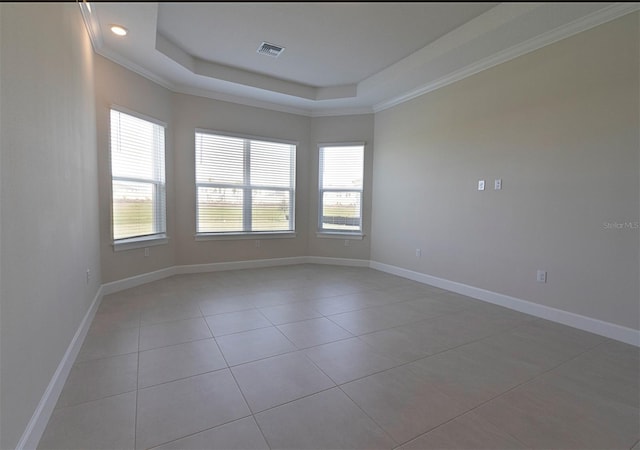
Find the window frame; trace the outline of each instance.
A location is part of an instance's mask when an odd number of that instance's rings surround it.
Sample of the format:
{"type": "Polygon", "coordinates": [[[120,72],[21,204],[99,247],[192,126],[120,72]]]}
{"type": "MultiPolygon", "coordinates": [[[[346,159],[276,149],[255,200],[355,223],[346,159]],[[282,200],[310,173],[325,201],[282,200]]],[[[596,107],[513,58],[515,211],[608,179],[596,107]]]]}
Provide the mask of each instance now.
{"type": "Polygon", "coordinates": [[[321,143],[317,144],[318,152],[318,197],[317,220],[317,237],[324,238],[329,238],[333,237],[338,238],[348,237],[350,239],[362,239],[364,236],[364,218],[363,214],[364,198],[366,150],[366,142],[362,141],[353,141],[349,142],[335,142],[321,143]],[[332,147],[362,147],[362,164],[363,168],[362,175],[362,187],[358,189],[328,188],[323,188],[323,174],[322,153],[324,148],[329,148],[332,147]],[[359,212],[360,220],[360,225],[359,230],[341,230],[325,229],[323,226],[323,194],[326,192],[355,192],[360,194],[360,208],[359,212]]]}
{"type": "Polygon", "coordinates": [[[166,244],[169,240],[167,233],[167,218],[166,195],[167,191],[166,160],[167,135],[168,127],[167,123],[155,118],[121,106],[113,104],[108,107],[108,130],[110,191],[110,225],[112,245],[115,251],[120,251],[166,244]],[[156,175],[160,171],[164,172],[164,182],[143,178],[114,176],[112,162],[113,151],[112,140],[112,128],[111,117],[112,111],[133,117],[163,128],[162,159],[162,168],[155,164],[158,160],[155,156],[153,171],[156,175]],[[148,234],[115,239],[113,189],[114,181],[132,182],[150,184],[154,192],[153,213],[154,228],[159,225],[163,230],[148,234]]]}
{"type": "Polygon", "coordinates": [[[258,238],[262,239],[281,238],[296,238],[296,196],[297,166],[297,153],[299,142],[285,139],[280,139],[200,128],[195,128],[193,149],[194,153],[194,169],[195,203],[194,207],[195,213],[195,230],[194,237],[196,241],[209,240],[244,239],[258,238]],[[243,181],[242,185],[236,184],[210,183],[199,183],[197,179],[196,150],[198,133],[234,138],[243,140],[243,181]],[[199,231],[199,187],[220,188],[235,188],[243,191],[243,231],[221,231],[217,232],[207,231],[199,231]],[[250,185],[250,172],[251,168],[250,149],[248,142],[253,140],[293,146],[292,155],[292,164],[290,176],[291,187],[286,188],[279,186],[257,185],[250,185]],[[255,190],[289,191],[291,209],[290,216],[290,230],[279,230],[269,231],[265,230],[255,231],[247,231],[247,227],[251,227],[252,219],[252,212],[251,193],[255,190]]]}

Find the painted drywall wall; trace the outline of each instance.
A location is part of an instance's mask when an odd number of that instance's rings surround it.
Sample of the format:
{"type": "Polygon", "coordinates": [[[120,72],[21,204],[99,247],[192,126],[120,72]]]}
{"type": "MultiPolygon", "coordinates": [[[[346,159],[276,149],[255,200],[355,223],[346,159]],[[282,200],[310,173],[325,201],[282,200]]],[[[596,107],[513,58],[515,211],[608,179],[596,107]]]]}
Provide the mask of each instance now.
{"type": "Polygon", "coordinates": [[[100,224],[100,241],[103,281],[108,282],[158,270],[174,265],[176,236],[174,204],[173,149],[171,95],[169,90],[131,71],[96,54],[95,59],[96,110],[99,168],[100,224]],[[165,134],[166,199],[167,203],[167,234],[169,238],[168,244],[149,247],[149,256],[145,257],[144,248],[116,251],[113,246],[111,216],[111,180],[109,136],[109,110],[114,105],[123,107],[133,112],[154,118],[168,125],[165,134]]]}
{"type": "Polygon", "coordinates": [[[306,201],[308,197],[309,135],[309,117],[301,116],[183,94],[172,94],[172,124],[174,131],[175,190],[176,250],[176,264],[196,264],[257,259],[279,258],[306,255],[307,250],[308,208],[306,201]],[[256,247],[256,239],[234,239],[195,241],[195,232],[195,132],[195,128],[298,142],[296,165],[296,238],[276,239],[260,239],[260,247],[256,247]]]}
{"type": "Polygon", "coordinates": [[[368,260],[370,256],[370,244],[371,226],[372,184],[374,133],[374,117],[372,113],[365,115],[358,115],[327,117],[316,117],[311,120],[311,139],[312,145],[311,152],[309,177],[310,195],[308,199],[309,211],[309,220],[308,247],[310,256],[318,256],[368,260]],[[334,238],[318,237],[317,233],[318,213],[318,185],[319,155],[318,144],[325,143],[358,142],[366,142],[363,187],[363,232],[364,236],[362,240],[349,239],[346,247],[344,236],[338,239],[334,238]]]}
{"type": "Polygon", "coordinates": [[[361,115],[313,118],[189,95],[175,93],[101,56],[95,56],[96,110],[99,168],[100,220],[100,239],[103,282],[111,282],[173,266],[312,255],[360,259],[369,259],[373,136],[373,115],[361,115]],[[292,238],[261,238],[258,247],[255,239],[195,240],[195,199],[194,132],[196,128],[298,142],[296,169],[296,236],[292,238]],[[111,235],[111,184],[109,160],[109,125],[108,114],[111,104],[124,107],[134,112],[153,117],[168,124],[166,152],[167,184],[167,222],[168,244],[149,247],[149,257],[144,257],[144,248],[114,252],[111,235]],[[350,241],[346,248],[343,239],[320,239],[316,237],[318,165],[317,143],[338,141],[366,141],[364,223],[365,239],[350,241]]]}
{"type": "Polygon", "coordinates": [[[16,446],[100,285],[96,141],[93,72],[93,52],[77,5],[56,3],[26,4],[6,3],[1,5],[0,43],[1,150],[1,252],[0,257],[2,312],[0,328],[0,396],[1,448],[10,449],[16,446]],[[91,271],[91,278],[86,282],[86,269],[91,271]]]}
{"type": "Polygon", "coordinates": [[[637,12],[561,41],[401,105],[376,114],[373,190],[372,260],[455,281],[635,329],[639,328],[640,305],[639,280],[639,140],[638,125],[639,41],[637,12]],[[536,283],[536,269],[548,271],[547,283],[536,283]],[[486,191],[476,190],[479,179],[486,179],[486,191]],[[493,182],[502,178],[502,190],[494,191],[493,182]],[[422,258],[416,258],[416,248],[422,249],[422,258]]]}

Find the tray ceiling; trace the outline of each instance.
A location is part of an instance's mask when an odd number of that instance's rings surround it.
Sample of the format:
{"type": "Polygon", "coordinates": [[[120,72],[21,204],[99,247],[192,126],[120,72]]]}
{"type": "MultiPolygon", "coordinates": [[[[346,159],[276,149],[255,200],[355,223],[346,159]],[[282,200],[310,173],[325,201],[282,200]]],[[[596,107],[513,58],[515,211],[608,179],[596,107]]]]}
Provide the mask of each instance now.
{"type": "Polygon", "coordinates": [[[96,52],[175,91],[312,116],[374,112],[445,85],[558,40],[638,9],[638,4],[620,3],[251,3],[92,3],[81,3],[83,15],[96,52]],[[263,41],[286,48],[277,59],[256,51],[263,41]],[[109,30],[111,24],[119,24],[130,30],[126,37],[115,36],[109,30]]]}

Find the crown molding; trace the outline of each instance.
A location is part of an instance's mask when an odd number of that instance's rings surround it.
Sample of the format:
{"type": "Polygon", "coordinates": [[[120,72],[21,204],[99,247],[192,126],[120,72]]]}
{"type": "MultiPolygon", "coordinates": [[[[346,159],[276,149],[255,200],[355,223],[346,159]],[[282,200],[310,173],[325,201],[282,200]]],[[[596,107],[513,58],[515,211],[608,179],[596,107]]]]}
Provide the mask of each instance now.
{"type": "Polygon", "coordinates": [[[92,14],[89,3],[84,0],[82,1],[78,0],[78,4],[80,9],[83,21],[93,47],[95,51],[103,47],[103,41],[101,28],[99,22],[94,14],[92,14]]]}
{"type": "Polygon", "coordinates": [[[122,56],[104,47],[98,50],[93,49],[98,54],[110,60],[115,63],[124,67],[137,74],[142,76],[167,89],[173,90],[173,83],[144,68],[125,57],[122,56]]]}
{"type": "MultiPolygon", "coordinates": [[[[568,23],[490,55],[413,89],[375,103],[371,106],[322,108],[322,99],[357,98],[357,92],[380,88],[393,83],[406,70],[417,70],[428,60],[453,51],[461,45],[476,38],[488,29],[495,29],[545,4],[501,4],[430,45],[390,67],[355,85],[322,88],[308,100],[309,95],[302,96],[285,92],[279,93],[307,99],[310,107],[296,107],[273,101],[253,99],[248,95],[229,94],[209,89],[178,85],[166,79],[105,47],[99,22],[95,11],[91,12],[89,4],[84,0],[78,0],[84,23],[95,53],[100,55],[132,71],[173,92],[310,117],[341,116],[377,113],[451,84],[490,68],[625,15],[640,10],[640,3],[615,3],[568,23]]],[[[162,36],[157,35],[156,49],[175,62],[193,73],[199,73],[197,66],[204,64],[211,70],[210,63],[196,60],[162,36]],[[183,52],[188,58],[178,58],[183,52]]],[[[273,91],[271,87],[259,83],[254,89],[273,91]]],[[[270,81],[286,83],[286,80],[273,79],[270,81]]],[[[228,82],[238,82],[236,77],[228,82]]],[[[252,83],[240,83],[251,87],[252,83]]],[[[275,94],[283,89],[275,89],[275,94]]],[[[215,75],[203,74],[210,77],[215,75]]]]}
{"type": "Polygon", "coordinates": [[[137,64],[125,57],[113,52],[104,46],[104,41],[102,35],[102,30],[96,14],[92,12],[90,4],[85,0],[82,1],[78,0],[78,3],[86,30],[89,36],[94,52],[162,86],[171,90],[171,83],[163,78],[137,64]]]}
{"type": "Polygon", "coordinates": [[[374,110],[370,107],[361,107],[359,108],[342,108],[320,109],[315,109],[310,112],[309,117],[324,117],[339,116],[358,115],[373,114],[374,110]]]}
{"type": "Polygon", "coordinates": [[[375,113],[398,105],[483,71],[561,40],[636,11],[640,9],[640,3],[616,3],[562,26],[515,45],[451,73],[432,82],[423,85],[418,88],[396,97],[376,104],[372,107],[375,113]]]}
{"type": "Polygon", "coordinates": [[[183,94],[190,95],[222,101],[248,106],[280,112],[309,117],[313,115],[311,110],[293,107],[276,103],[269,102],[236,95],[217,92],[212,90],[179,85],[174,85],[168,88],[173,92],[183,94]]]}

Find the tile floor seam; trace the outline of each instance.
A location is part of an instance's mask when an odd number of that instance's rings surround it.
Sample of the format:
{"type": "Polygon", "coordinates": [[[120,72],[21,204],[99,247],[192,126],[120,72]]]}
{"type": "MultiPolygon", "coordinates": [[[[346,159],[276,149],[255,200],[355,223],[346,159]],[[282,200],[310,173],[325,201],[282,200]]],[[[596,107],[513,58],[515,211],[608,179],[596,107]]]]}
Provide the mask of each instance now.
{"type": "Polygon", "coordinates": [[[251,416],[253,420],[261,434],[265,442],[269,448],[271,450],[273,449],[273,447],[269,441],[268,441],[266,436],[255,416],[255,414],[252,414],[251,416]]]}
{"type": "Polygon", "coordinates": [[[268,326],[263,326],[240,331],[236,331],[234,332],[216,335],[211,336],[215,338],[218,337],[223,337],[235,335],[251,331],[253,331],[268,328],[276,326],[274,325],[266,325],[268,326]]]}
{"type": "Polygon", "coordinates": [[[138,351],[133,351],[131,352],[121,353],[105,356],[89,359],[85,359],[78,361],[77,359],[80,355],[79,353],[74,362],[73,366],[80,364],[92,362],[99,361],[116,357],[121,356],[132,355],[138,353],[138,351]]]}
{"type": "Polygon", "coordinates": [[[134,423],[134,449],[137,449],[137,427],[138,405],[139,384],[140,372],[140,342],[141,326],[138,329],[138,347],[137,358],[136,381],[136,396],[135,400],[134,423]]]}
{"type": "MultiPolygon", "coordinates": [[[[233,379],[236,386],[238,390],[242,396],[244,402],[250,414],[248,415],[234,420],[239,420],[251,416],[256,424],[265,441],[270,448],[271,447],[266,438],[266,437],[257,423],[257,421],[254,416],[252,408],[247,400],[245,395],[232,370],[219,344],[214,335],[213,339],[226,365],[226,368],[217,369],[218,371],[223,370],[228,370],[233,379]]],[[[213,332],[206,319],[205,322],[211,334],[213,335],[213,332]]],[[[207,430],[201,430],[197,432],[192,434],[193,435],[200,433],[207,430]]],[[[212,429],[225,424],[219,424],[214,427],[208,429],[212,429]]],[[[182,439],[189,436],[184,436],[178,439],[182,439]]],[[[165,445],[165,443],[159,445],[165,445]]],[[[234,421],[230,421],[229,423],[234,421]]]]}
{"type": "Polygon", "coordinates": [[[372,420],[375,425],[382,430],[385,434],[394,444],[398,444],[397,440],[382,426],[371,416],[354,400],[342,389],[341,385],[338,385],[338,388],[357,408],[371,420],[372,420]]]}
{"type": "MultiPolygon", "coordinates": [[[[543,371],[524,381],[492,397],[477,404],[461,414],[446,421],[415,437],[410,440],[403,443],[400,446],[404,445],[411,441],[436,429],[489,403],[515,390],[533,382],[537,379],[555,370],[561,366],[577,358],[603,344],[605,343],[603,341],[584,350],[565,361],[562,362],[553,367],[543,371]]],[[[501,431],[520,442],[528,448],[533,448],[529,444],[525,443],[510,433],[501,429],[501,431]]],[[[434,388],[441,392],[436,386],[434,388]]]]}
{"type": "MultiPolygon", "coordinates": [[[[371,375],[379,373],[416,362],[420,360],[429,358],[461,347],[487,339],[512,330],[521,325],[519,324],[512,328],[492,334],[485,336],[448,348],[442,350],[410,361],[401,363],[391,368],[382,370],[371,374],[371,375]]],[[[366,334],[356,336],[355,337],[365,344],[378,354],[384,356],[388,358],[393,359],[385,354],[379,350],[373,345],[359,338],[362,336],[365,336],[366,334]]],[[[384,331],[405,326],[406,324],[392,327],[382,330],[378,330],[367,334],[371,334],[380,331],[384,331]]]]}
{"type": "MultiPolygon", "coordinates": [[[[204,321],[213,337],[212,338],[214,341],[225,363],[226,367],[230,372],[230,367],[228,362],[220,346],[212,332],[211,328],[206,320],[204,321]]],[[[224,370],[222,369],[217,369],[220,370],[224,370]]]]}
{"type": "Polygon", "coordinates": [[[355,334],[352,332],[343,327],[338,323],[331,319],[331,316],[336,315],[338,314],[332,314],[334,315],[324,316],[324,317],[329,320],[335,325],[352,335],[354,337],[359,337],[359,335],[355,334]]]}
{"type": "MultiPolygon", "coordinates": [[[[247,399],[245,394],[237,380],[236,377],[223,352],[215,337],[214,336],[214,340],[218,349],[224,360],[228,370],[232,377],[235,383],[237,388],[242,396],[243,399],[251,416],[256,424],[264,440],[271,450],[271,445],[268,441],[260,426],[255,418],[253,410],[247,399]]],[[[205,320],[212,334],[214,333],[206,320],[205,320]]]]}
{"type": "Polygon", "coordinates": [[[258,411],[254,411],[250,408],[253,416],[264,413],[269,411],[295,402],[303,399],[308,398],[321,393],[328,391],[332,389],[339,388],[339,387],[334,381],[334,385],[327,388],[324,388],[318,391],[300,396],[282,403],[277,404],[258,411]]]}
{"type": "MultiPolygon", "coordinates": [[[[271,446],[261,428],[256,418],[257,415],[288,404],[328,391],[337,386],[343,394],[347,396],[347,398],[361,410],[363,414],[367,417],[379,428],[388,436],[391,442],[397,444],[397,441],[390,436],[388,432],[363,410],[358,403],[353,400],[346,392],[343,388],[344,385],[350,383],[382,373],[387,372],[400,367],[415,363],[422,360],[426,360],[429,358],[451,351],[456,351],[461,348],[477,342],[487,341],[493,337],[502,335],[506,336],[515,330],[525,328],[532,325],[536,326],[539,324],[544,324],[546,320],[530,316],[522,312],[520,317],[517,314],[515,318],[508,316],[505,319],[504,315],[498,314],[501,310],[491,308],[494,306],[497,308],[502,308],[498,305],[486,304],[487,307],[486,314],[484,307],[475,312],[483,317],[487,316],[486,326],[481,327],[479,331],[486,330],[492,330],[494,331],[487,334],[452,347],[443,349],[437,352],[425,356],[421,356],[416,358],[412,358],[406,362],[404,358],[397,360],[393,357],[395,353],[385,352],[380,349],[381,345],[375,345],[364,340],[363,337],[379,332],[401,328],[411,324],[417,324],[421,322],[427,322],[433,320],[438,320],[438,318],[445,316],[452,316],[460,313],[469,311],[474,312],[474,309],[479,305],[484,306],[485,304],[475,299],[470,299],[476,302],[462,308],[456,311],[447,312],[409,322],[400,323],[400,324],[364,333],[358,335],[354,335],[348,330],[344,328],[338,323],[332,320],[331,316],[343,314],[377,308],[392,307],[396,305],[405,305],[411,302],[416,302],[417,300],[433,298],[431,295],[423,297],[413,298],[408,298],[404,300],[396,300],[379,304],[371,305],[357,308],[353,310],[338,312],[334,314],[324,314],[313,307],[309,307],[311,311],[315,311],[320,316],[316,319],[323,318],[328,319],[334,325],[340,329],[353,336],[354,337],[347,337],[332,341],[318,344],[308,347],[298,347],[280,328],[280,326],[313,320],[315,318],[308,318],[286,322],[279,324],[274,323],[274,321],[270,320],[263,311],[268,308],[280,306],[304,304],[303,303],[312,301],[318,299],[344,297],[346,298],[350,296],[361,296],[363,299],[367,297],[364,293],[368,292],[385,291],[385,289],[381,289],[378,287],[363,289],[359,288],[352,292],[329,295],[328,296],[322,295],[319,297],[314,297],[301,299],[291,302],[292,301],[266,306],[261,306],[253,305],[252,307],[244,309],[222,312],[205,316],[202,311],[203,311],[199,301],[194,301],[201,315],[197,317],[198,318],[204,318],[208,329],[212,337],[200,338],[159,347],[153,347],[145,350],[141,350],[142,325],[142,313],[138,314],[137,319],[138,325],[125,328],[119,328],[116,330],[123,330],[121,329],[132,330],[138,328],[137,338],[138,349],[136,352],[122,353],[105,356],[101,356],[101,357],[74,362],[74,365],[87,363],[91,363],[103,360],[107,360],[112,358],[121,357],[135,353],[137,357],[136,382],[136,390],[134,425],[134,445],[136,445],[139,437],[137,433],[138,405],[138,397],[141,389],[145,389],[158,386],[165,384],[196,377],[226,369],[228,369],[234,381],[237,388],[240,392],[247,407],[248,407],[250,414],[234,420],[216,425],[216,426],[201,430],[196,432],[158,445],[164,445],[170,442],[173,442],[177,440],[209,430],[220,427],[229,423],[245,419],[251,416],[255,424],[258,428],[264,440],[271,449],[271,446]],[[302,396],[270,407],[260,411],[254,412],[250,407],[244,392],[240,386],[232,369],[247,364],[249,364],[285,355],[293,354],[298,353],[304,355],[306,360],[310,362],[318,371],[326,376],[334,385],[313,393],[302,396]],[[271,355],[264,357],[244,362],[230,366],[226,357],[222,351],[222,349],[217,341],[218,337],[228,336],[241,333],[269,328],[271,326],[264,326],[227,334],[223,334],[219,336],[214,336],[211,328],[206,319],[207,317],[218,316],[224,314],[246,311],[256,310],[269,324],[270,322],[273,327],[278,329],[279,333],[284,336],[285,339],[292,344],[294,348],[275,355],[271,355]],[[209,339],[213,339],[217,348],[221,355],[226,367],[201,373],[195,374],[189,376],[176,379],[157,384],[152,385],[142,388],[139,385],[141,355],[141,351],[149,351],[163,349],[176,346],[208,340],[209,339]],[[315,348],[350,339],[356,339],[358,340],[353,342],[365,343],[367,349],[371,349],[372,352],[376,354],[392,360],[395,363],[392,367],[371,373],[339,384],[334,380],[307,355],[309,351],[315,348]],[[505,321],[508,325],[505,329],[500,329],[505,321]],[[512,319],[515,323],[508,324],[512,321],[512,319]],[[497,332],[496,329],[499,329],[497,332]]],[[[561,333],[559,336],[563,342],[566,338],[569,351],[566,353],[571,353],[573,348],[578,348],[583,347],[583,349],[571,356],[567,357],[561,355],[560,358],[562,361],[556,363],[553,366],[541,371],[533,376],[529,376],[519,383],[487,399],[482,401],[466,410],[458,414],[454,417],[435,426],[421,434],[408,440],[407,441],[392,448],[399,448],[416,439],[418,439],[422,436],[426,435],[443,426],[470,413],[475,411],[479,408],[481,408],[488,404],[497,400],[503,396],[507,395],[513,391],[525,388],[525,387],[544,379],[549,376],[562,376],[561,367],[566,365],[586,354],[592,352],[597,348],[613,341],[604,338],[595,344],[590,344],[584,349],[583,341],[589,342],[593,339],[586,339],[590,336],[583,338],[579,335],[572,333],[573,328],[566,327],[562,327],[562,324],[558,324],[561,326],[557,330],[554,328],[550,328],[551,338],[556,332],[561,333]]],[[[317,285],[319,289],[322,289],[322,285],[327,284],[329,288],[340,288],[340,284],[350,284],[363,285],[369,283],[364,275],[360,278],[356,277],[352,278],[347,278],[347,276],[340,276],[336,274],[335,276],[325,277],[324,278],[320,277],[325,282],[321,283],[313,283],[312,278],[308,278],[308,275],[304,275],[301,280],[299,276],[291,276],[289,279],[295,281],[300,279],[300,287],[295,288],[283,291],[284,293],[289,293],[304,289],[304,285],[315,286],[317,285]],[[336,284],[335,286],[330,284],[332,283],[336,284]],[[345,283],[341,283],[343,279],[345,283]]],[[[64,406],[64,407],[55,409],[71,408],[75,406],[83,405],[89,403],[120,395],[128,394],[130,395],[134,391],[130,390],[125,392],[121,392],[117,394],[112,394],[92,400],[85,401],[78,403],[64,406]]],[[[156,325],[166,324],[180,321],[184,321],[197,318],[195,317],[186,317],[188,318],[173,319],[171,320],[144,325],[144,327],[148,327],[156,325]]],[[[418,287],[422,284],[416,283],[409,285],[403,284],[398,281],[398,285],[387,289],[388,290],[392,290],[398,287],[407,286],[406,292],[412,292],[413,286],[418,287]]],[[[236,297],[249,296],[259,296],[261,290],[256,290],[237,295],[236,297]]],[[[526,446],[521,440],[509,433],[500,429],[500,432],[520,443],[526,446]]],[[[468,313],[461,316],[461,320],[472,321],[474,316],[468,313]]],[[[547,339],[541,339],[540,344],[544,349],[553,345],[546,342],[547,339]]],[[[241,277],[233,278],[238,280],[234,286],[241,287],[242,285],[241,277]]],[[[278,280],[277,273],[274,272],[274,277],[268,277],[268,281],[274,281],[278,280]]],[[[107,329],[109,326],[109,322],[113,323],[112,318],[106,318],[107,329]]],[[[549,335],[544,333],[546,328],[541,328],[542,337],[549,335]]],[[[437,391],[446,395],[441,389],[434,387],[437,391]]],[[[517,354],[511,359],[519,361],[517,354]]],[[[447,294],[447,291],[442,291],[439,295],[447,294]]],[[[635,446],[640,442],[640,440],[636,440],[635,446]]],[[[405,307],[404,306],[400,309],[404,311],[405,307]]],[[[402,317],[401,311],[397,312],[402,317]]],[[[206,291],[205,286],[201,290],[206,291]]],[[[146,295],[154,295],[152,292],[146,295]]],[[[540,367],[544,367],[544,364],[541,364],[540,367]]],[[[400,290],[398,292],[402,293],[404,291],[400,290]]],[[[423,345],[418,347],[421,348],[425,346],[423,345]]],[[[99,334],[97,339],[100,340],[99,334]]],[[[347,291],[351,288],[347,287],[347,291]]],[[[129,334],[133,334],[130,330],[129,334]]],[[[210,350],[214,350],[212,346],[210,350]]],[[[188,286],[183,287],[188,289],[188,286]]],[[[385,336],[382,334],[381,338],[385,336]]],[[[263,279],[264,277],[258,277],[263,279]]],[[[430,315],[427,312],[426,315],[430,315]]],[[[464,334],[460,335],[464,337],[464,334]]],[[[413,336],[407,336],[411,338],[413,336]]],[[[532,439],[528,438],[526,439],[530,440],[532,439]]],[[[637,406],[634,408],[638,409],[637,406]]],[[[283,294],[288,295],[290,294],[283,294]]]]}
{"type": "Polygon", "coordinates": [[[209,336],[211,337],[199,338],[181,342],[179,342],[158,347],[155,347],[142,350],[139,350],[139,353],[153,351],[177,346],[195,342],[199,342],[214,339],[214,336],[209,336]]]}
{"type": "Polygon", "coordinates": [[[208,431],[230,424],[253,416],[253,414],[249,414],[223,423],[218,424],[214,426],[185,435],[165,442],[160,443],[149,448],[144,450],[152,450],[168,444],[173,443],[180,440],[195,436],[196,435],[208,431]]]}
{"type": "MultiPolygon", "coordinates": [[[[464,416],[473,412],[474,407],[456,416],[449,419],[442,423],[437,425],[430,429],[398,445],[394,450],[399,449],[403,446],[422,437],[427,435],[444,426],[464,416]]],[[[519,443],[527,449],[534,450],[543,450],[541,449],[537,449],[523,442],[515,436],[507,431],[498,428],[500,432],[513,439],[519,443]]],[[[493,400],[491,399],[486,402],[493,400]]]]}
{"type": "Polygon", "coordinates": [[[193,320],[202,318],[206,317],[201,315],[202,316],[183,318],[173,319],[165,321],[159,322],[150,323],[145,325],[140,325],[139,328],[148,328],[156,326],[169,324],[184,321],[193,320]]]}
{"type": "MultiPolygon", "coordinates": [[[[356,337],[359,337],[355,335],[346,330],[343,330],[346,332],[350,334],[350,336],[345,337],[327,342],[323,342],[319,344],[312,345],[308,347],[299,347],[294,343],[290,340],[294,347],[296,347],[296,351],[302,351],[309,350],[313,348],[319,347],[322,345],[332,344],[335,342],[345,341],[348,339],[358,338],[356,337]]],[[[288,325],[290,324],[286,323],[282,325],[288,325]]],[[[281,325],[277,325],[275,327],[277,328],[281,325]]],[[[297,322],[291,322],[294,323],[299,323],[297,322]]],[[[279,331],[282,333],[282,330],[279,331]]],[[[315,319],[311,319],[309,320],[313,320],[315,319]]],[[[320,317],[317,318],[320,319],[320,317]]]]}
{"type": "MultiPolygon", "coordinates": [[[[392,367],[377,371],[342,383],[338,383],[327,373],[305,354],[310,361],[315,365],[339,387],[359,380],[386,372],[405,366],[412,364],[421,360],[430,358],[447,352],[452,351],[469,344],[475,343],[502,333],[500,332],[495,334],[472,341],[461,344],[435,353],[430,355],[406,362],[395,365],[392,367]]],[[[507,390],[486,401],[489,401],[515,388],[532,380],[538,376],[546,373],[546,371],[538,374],[507,390]]],[[[375,350],[375,347],[360,339],[358,335],[353,338],[347,338],[342,340],[353,339],[357,339],[368,346],[377,354],[389,358],[389,357],[380,352],[375,350]]],[[[565,363],[604,343],[602,342],[590,348],[550,369],[548,370],[552,370],[565,363]]],[[[450,396],[436,387],[434,388],[443,395],[450,396]]],[[[475,408],[473,407],[459,415],[463,415],[475,408]]],[[[328,343],[326,344],[319,344],[318,346],[330,344],[332,343],[328,343]]],[[[455,417],[451,419],[452,421],[455,417]]]]}
{"type": "Polygon", "coordinates": [[[99,401],[105,399],[115,397],[120,395],[127,394],[134,392],[138,390],[138,388],[133,389],[117,393],[118,394],[109,394],[95,399],[87,400],[77,403],[70,404],[58,407],[59,406],[55,406],[54,411],[67,409],[99,401]]]}

